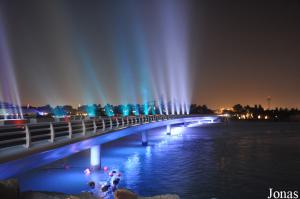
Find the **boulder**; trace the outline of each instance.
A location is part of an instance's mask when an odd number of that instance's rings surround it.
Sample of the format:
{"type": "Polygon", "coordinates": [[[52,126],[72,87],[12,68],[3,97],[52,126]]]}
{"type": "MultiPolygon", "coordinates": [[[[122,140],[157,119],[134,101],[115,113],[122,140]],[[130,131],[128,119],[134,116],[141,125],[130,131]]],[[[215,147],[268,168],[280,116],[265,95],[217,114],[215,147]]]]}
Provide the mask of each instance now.
{"type": "Polygon", "coordinates": [[[138,199],[138,196],[134,193],[126,189],[118,189],[114,194],[114,198],[117,199],[138,199]]]}

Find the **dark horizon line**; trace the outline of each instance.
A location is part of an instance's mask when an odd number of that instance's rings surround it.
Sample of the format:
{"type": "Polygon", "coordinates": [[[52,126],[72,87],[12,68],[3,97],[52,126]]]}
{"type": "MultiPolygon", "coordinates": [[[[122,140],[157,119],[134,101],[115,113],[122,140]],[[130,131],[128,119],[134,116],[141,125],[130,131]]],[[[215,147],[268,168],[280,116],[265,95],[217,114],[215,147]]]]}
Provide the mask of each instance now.
{"type": "MultiPolygon", "coordinates": [[[[231,107],[212,108],[217,106],[219,105],[216,105],[210,106],[205,103],[202,104],[198,103],[193,103],[193,101],[190,105],[190,108],[192,105],[201,106],[205,106],[209,109],[214,110],[221,110],[219,109],[227,110],[231,109],[236,105],[240,105],[244,107],[248,106],[251,107],[260,106],[265,110],[287,109],[291,110],[292,109],[300,109],[297,107],[279,106],[275,106],[268,108],[265,107],[261,104],[248,104],[236,103],[230,106],[231,107]]],[[[117,106],[122,105],[143,105],[143,103],[136,103],[116,104],[108,103],[104,104],[100,103],[87,103],[85,104],[77,104],[81,106],[78,106],[70,104],[62,104],[50,105],[52,104],[37,105],[27,104],[29,105],[20,105],[20,107],[22,107],[23,108],[28,106],[32,108],[37,108],[46,106],[55,107],[71,106],[73,108],[85,106],[94,105],[99,105],[102,107],[106,106],[107,105],[117,106]]],[[[8,102],[1,102],[0,100],[0,108],[2,108],[2,105],[5,104],[13,105],[17,107],[18,105],[8,102]]],[[[149,101],[152,102],[156,100],[151,100],[149,101]]]]}

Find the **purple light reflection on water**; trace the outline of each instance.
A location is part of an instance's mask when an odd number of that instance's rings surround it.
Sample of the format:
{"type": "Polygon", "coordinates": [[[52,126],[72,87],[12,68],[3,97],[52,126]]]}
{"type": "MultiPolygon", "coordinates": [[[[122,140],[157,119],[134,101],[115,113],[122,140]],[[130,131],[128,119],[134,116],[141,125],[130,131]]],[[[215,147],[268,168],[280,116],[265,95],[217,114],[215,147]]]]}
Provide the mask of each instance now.
{"type": "MultiPolygon", "coordinates": [[[[134,135],[103,145],[101,151],[102,155],[101,159],[102,163],[102,169],[105,165],[110,169],[118,169],[122,174],[122,178],[120,186],[138,191],[140,188],[140,183],[145,183],[145,179],[144,172],[148,172],[145,170],[161,170],[160,166],[152,166],[153,162],[153,156],[157,156],[162,159],[166,151],[169,147],[174,148],[178,140],[182,140],[182,138],[176,135],[170,136],[165,135],[165,128],[151,131],[149,147],[142,147],[141,142],[140,135],[134,135]]],[[[88,190],[87,183],[92,180],[98,182],[105,182],[108,178],[108,174],[101,170],[92,171],[91,175],[87,176],[84,173],[84,169],[89,168],[90,158],[90,154],[89,149],[66,158],[65,158],[43,167],[18,175],[20,182],[22,191],[31,190],[42,190],[71,193],[77,193],[88,190]]],[[[176,127],[173,129],[178,129],[181,127],[176,127]]]]}

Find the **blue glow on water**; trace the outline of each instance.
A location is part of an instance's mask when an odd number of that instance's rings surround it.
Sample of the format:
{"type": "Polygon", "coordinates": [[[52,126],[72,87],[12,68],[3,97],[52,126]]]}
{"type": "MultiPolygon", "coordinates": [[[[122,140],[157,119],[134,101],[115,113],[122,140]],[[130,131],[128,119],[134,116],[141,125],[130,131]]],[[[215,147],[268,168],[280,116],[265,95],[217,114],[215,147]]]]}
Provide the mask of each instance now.
{"type": "MultiPolygon", "coordinates": [[[[151,141],[147,147],[142,147],[139,135],[134,135],[118,141],[103,145],[101,153],[102,169],[105,165],[111,170],[116,169],[122,173],[120,187],[125,187],[144,195],[166,193],[166,188],[168,189],[168,193],[176,193],[176,189],[169,190],[170,186],[158,190],[153,189],[153,184],[149,181],[144,191],[140,184],[145,182],[146,178],[145,172],[162,181],[155,182],[160,186],[169,177],[174,178],[175,170],[171,169],[171,173],[167,172],[167,167],[162,163],[164,166],[157,164],[157,157],[160,162],[164,159],[171,162],[173,155],[169,156],[171,151],[177,151],[176,145],[183,141],[183,136],[174,135],[170,136],[166,136],[163,129],[154,131],[150,136],[151,141]]],[[[84,151],[65,159],[56,162],[44,167],[23,174],[18,177],[20,181],[22,190],[43,190],[70,193],[78,193],[89,190],[87,183],[92,180],[99,183],[104,182],[107,178],[107,173],[101,170],[91,170],[91,174],[86,175],[84,171],[89,168],[90,160],[92,165],[97,165],[99,162],[99,153],[98,146],[91,148],[92,156],[90,156],[90,150],[84,151]],[[42,178],[44,183],[39,183],[42,178]]],[[[187,137],[184,139],[191,139],[187,137]]]]}

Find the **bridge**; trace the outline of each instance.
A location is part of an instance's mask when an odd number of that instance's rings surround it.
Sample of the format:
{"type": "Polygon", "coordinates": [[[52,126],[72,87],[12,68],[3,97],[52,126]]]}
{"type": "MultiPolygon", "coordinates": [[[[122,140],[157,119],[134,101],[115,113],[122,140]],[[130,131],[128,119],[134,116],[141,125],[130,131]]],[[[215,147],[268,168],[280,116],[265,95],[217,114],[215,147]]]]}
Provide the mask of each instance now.
{"type": "Polygon", "coordinates": [[[62,121],[57,121],[34,123],[25,123],[4,125],[0,126],[0,179],[5,179],[30,169],[36,168],[84,150],[90,149],[90,162],[91,168],[101,168],[101,145],[108,142],[133,134],[139,133],[141,136],[141,141],[142,145],[147,145],[148,141],[148,131],[155,128],[166,127],[166,134],[170,136],[172,126],[180,124],[187,125],[197,123],[212,123],[218,119],[218,116],[202,115],[151,115],[147,116],[111,117],[105,117],[99,118],[62,121]]]}

